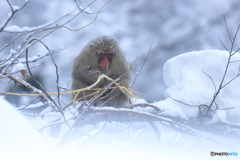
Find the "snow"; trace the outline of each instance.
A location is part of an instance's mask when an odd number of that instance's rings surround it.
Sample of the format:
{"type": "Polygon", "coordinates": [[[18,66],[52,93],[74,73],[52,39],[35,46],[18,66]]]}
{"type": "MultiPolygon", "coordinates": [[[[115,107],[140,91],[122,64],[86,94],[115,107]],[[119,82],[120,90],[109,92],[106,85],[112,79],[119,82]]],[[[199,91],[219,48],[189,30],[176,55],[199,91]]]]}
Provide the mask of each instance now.
{"type": "Polygon", "coordinates": [[[63,14],[62,17],[54,21],[46,23],[42,25],[31,27],[26,26],[22,27],[20,27],[17,25],[6,26],[4,29],[5,32],[10,32],[14,33],[21,32],[25,32],[32,31],[44,28],[44,27],[48,27],[54,23],[58,22],[59,21],[65,17],[69,16],[70,12],[63,14]]]}
{"type": "MultiPolygon", "coordinates": [[[[207,49],[224,48],[218,40],[220,38],[225,46],[229,47],[229,38],[226,32],[222,15],[226,15],[230,35],[234,34],[239,23],[240,10],[236,9],[240,0],[180,1],[154,1],[150,2],[138,0],[139,1],[111,1],[99,15],[96,21],[91,25],[78,32],[72,32],[63,28],[47,36],[43,41],[49,48],[65,48],[54,56],[59,69],[60,82],[58,86],[66,86],[63,88],[70,88],[69,81],[73,60],[88,41],[102,35],[108,35],[116,37],[130,65],[139,56],[134,68],[131,73],[131,80],[135,76],[148,52],[151,42],[153,42],[152,51],[147,61],[139,75],[133,89],[141,93],[141,99],[134,99],[133,104],[142,103],[149,103],[157,106],[164,111],[158,115],[180,117],[190,121],[197,120],[198,112],[197,106],[201,104],[209,105],[215,91],[214,84],[218,87],[225,67],[228,54],[226,51],[212,50],[207,49]],[[176,100],[190,105],[185,105],[173,100],[169,96],[176,100]],[[212,76],[213,83],[208,76],[212,76]]],[[[49,136],[49,129],[29,134],[28,130],[36,131],[57,119],[63,120],[60,114],[52,112],[52,108],[48,107],[37,116],[30,114],[26,116],[34,128],[30,127],[26,120],[20,124],[22,117],[16,110],[1,97],[0,102],[0,122],[4,124],[0,128],[0,148],[5,148],[4,152],[9,156],[14,156],[17,150],[23,154],[36,153],[31,159],[37,159],[41,153],[35,151],[28,143],[33,142],[39,138],[47,144],[38,150],[46,149],[52,156],[46,156],[41,159],[76,159],[76,157],[83,159],[128,159],[173,159],[202,159],[232,159],[240,157],[210,157],[210,151],[240,152],[239,139],[208,132],[196,131],[202,139],[202,143],[195,135],[181,133],[168,126],[156,124],[160,134],[159,140],[149,123],[134,123],[128,124],[114,123],[87,125],[79,129],[80,134],[79,139],[80,145],[76,142],[65,148],[55,149],[63,134],[69,129],[65,126],[61,128],[59,137],[49,136]],[[29,126],[19,130],[20,125],[29,126]],[[21,135],[20,131],[28,133],[21,135]],[[11,148],[6,146],[7,142],[11,148]]],[[[19,34],[11,34],[31,31],[61,24],[67,21],[66,17],[71,18],[76,12],[76,4],[72,1],[47,1],[35,0],[24,8],[13,17],[1,34],[3,46],[19,34]]],[[[211,113],[213,118],[207,119],[209,123],[223,122],[227,124],[234,124],[239,125],[239,106],[239,81],[240,77],[238,77],[222,90],[216,100],[219,109],[211,113]]],[[[49,57],[36,62],[43,65],[36,67],[31,70],[41,82],[48,92],[56,92],[56,71],[49,57]]],[[[29,33],[16,40],[3,51],[3,56],[8,58],[24,47],[23,40],[40,37],[43,34],[36,34],[30,38],[29,33]],[[8,49],[13,47],[9,55],[8,49]]],[[[91,22],[96,14],[83,14],[66,26],[72,28],[79,28],[91,22]]],[[[39,55],[45,55],[46,49],[41,44],[32,46],[29,50],[29,61],[39,60],[39,55]]],[[[0,10],[1,27],[11,15],[10,9],[6,1],[0,1],[1,10],[0,10]]],[[[237,74],[239,62],[231,63],[224,85],[237,74]]],[[[10,91],[19,86],[1,80],[0,87],[1,92],[10,91]]],[[[92,13],[96,13],[106,1],[97,1],[86,10],[92,13]]],[[[12,104],[23,107],[29,103],[29,97],[18,97],[22,103],[9,99],[12,104]]],[[[137,106],[134,111],[150,113],[156,109],[150,107],[142,108],[137,106]]],[[[24,53],[19,59],[19,63],[13,71],[22,69],[25,59],[24,53]]],[[[225,133],[235,133],[240,136],[239,129],[230,128],[218,131],[225,133]]],[[[71,106],[70,111],[65,113],[67,118],[77,114],[77,109],[71,106]]],[[[22,6],[22,1],[12,1],[14,10],[20,8],[16,6],[22,6]]],[[[36,108],[42,104],[35,102],[27,108],[36,108]]],[[[84,9],[90,2],[82,0],[81,5],[84,9]]],[[[239,60],[239,54],[235,54],[232,60],[239,60]]],[[[235,50],[239,47],[239,40],[237,36],[235,50]]],[[[62,96],[62,98],[68,102],[70,98],[62,96]]],[[[1,150],[0,159],[6,159],[3,155],[1,150]]],[[[17,159],[23,159],[16,154],[17,159]]],[[[105,108],[112,111],[115,109],[105,108]]],[[[8,69],[8,73],[13,72],[8,69]]],[[[72,119],[68,124],[72,124],[72,119]]]]}
{"type": "Polygon", "coordinates": [[[12,6],[13,10],[16,11],[20,9],[20,7],[18,6],[12,6]]]}
{"type": "MultiPolygon", "coordinates": [[[[83,159],[96,159],[100,158],[109,159],[157,159],[161,158],[166,159],[177,159],[181,158],[188,159],[223,159],[227,157],[211,157],[209,152],[229,152],[240,153],[240,146],[239,139],[223,136],[205,131],[195,131],[199,136],[192,134],[185,134],[172,129],[170,126],[154,122],[160,134],[156,133],[148,122],[116,123],[102,122],[95,125],[86,125],[81,127],[79,131],[82,136],[78,137],[78,142],[74,141],[67,147],[61,147],[54,149],[59,143],[69,129],[66,125],[61,126],[59,137],[51,137],[47,128],[38,133],[21,114],[16,111],[3,97],[0,97],[0,126],[0,149],[6,153],[16,150],[23,154],[32,155],[37,153],[48,159],[57,157],[61,158],[80,157],[83,159]]],[[[222,78],[229,54],[225,51],[215,50],[204,50],[185,53],[177,56],[167,61],[164,65],[163,77],[167,88],[165,92],[165,99],[152,104],[163,110],[160,114],[183,118],[190,121],[198,116],[198,105],[203,104],[209,105],[215,91],[213,81],[217,89],[222,78]],[[188,106],[175,101],[169,97],[187,104],[188,106]],[[213,83],[209,77],[212,77],[213,83]],[[203,71],[207,74],[206,76],[203,71]]],[[[239,97],[240,93],[240,77],[238,77],[222,89],[216,101],[220,109],[236,107],[232,109],[214,111],[213,118],[208,121],[212,123],[219,122],[229,122],[239,124],[240,108],[240,101],[239,97]]],[[[37,130],[56,120],[63,121],[60,113],[52,112],[51,107],[48,107],[39,114],[46,116],[44,118],[36,117],[29,120],[37,130]]],[[[230,64],[224,83],[225,84],[238,74],[240,54],[236,53],[230,61],[237,61],[230,64]]],[[[149,107],[143,108],[137,107],[132,110],[140,113],[145,112],[150,112],[155,109],[149,107]]],[[[74,108],[70,107],[65,113],[66,119],[71,119],[75,112],[74,108]]],[[[92,110],[105,110],[114,111],[119,110],[126,111],[129,109],[118,109],[107,107],[95,108],[92,110]]],[[[143,99],[134,99],[132,104],[143,103],[148,103],[143,99]]],[[[237,159],[239,156],[232,156],[231,159],[237,159]]],[[[74,121],[72,120],[68,122],[71,126],[74,121]]],[[[240,135],[239,130],[235,130],[236,134],[240,135]]],[[[39,103],[31,106],[38,107],[39,103]]],[[[230,129],[225,133],[234,131],[230,129]]]]}
{"type": "MultiPolygon", "coordinates": [[[[45,143],[46,140],[44,140],[23,116],[18,112],[2,97],[0,97],[0,105],[1,103],[0,112],[0,126],[1,124],[0,133],[0,151],[1,153],[0,158],[3,159],[8,160],[16,158],[20,160],[25,159],[38,159],[45,158],[43,159],[61,158],[65,157],[66,158],[80,157],[84,159],[89,159],[101,157],[105,157],[105,159],[110,159],[116,156],[115,152],[112,153],[105,149],[92,147],[97,150],[94,150],[94,154],[92,154],[90,148],[87,149],[89,150],[83,149],[87,152],[82,151],[82,149],[78,150],[69,151],[64,149],[60,149],[51,151],[46,150],[47,146],[45,143]]],[[[141,159],[141,157],[130,152],[125,152],[125,155],[118,154],[118,159],[119,157],[123,158],[127,156],[130,158],[136,157],[141,159]]],[[[93,131],[89,131],[89,135],[93,135],[99,132],[103,128],[103,124],[100,124],[100,127],[93,131]]],[[[92,137],[86,136],[81,138],[80,141],[85,142],[92,137]]],[[[146,154],[145,157],[155,157],[154,155],[146,154]]],[[[53,142],[54,140],[48,141],[49,145],[53,145],[49,142],[53,142]]],[[[139,136],[140,133],[136,133],[136,136],[139,136]]],[[[141,132],[141,130],[138,131],[141,132]]]]}
{"type": "Polygon", "coordinates": [[[24,117],[18,112],[1,96],[0,99],[0,118],[0,150],[1,156],[0,154],[0,159],[10,159],[10,157],[21,158],[18,156],[30,156],[41,155],[41,153],[45,152],[45,150],[44,145],[45,147],[44,141],[37,131],[32,127],[28,120],[24,117]]]}
{"type": "MultiPolygon", "coordinates": [[[[28,110],[29,109],[31,108],[35,108],[42,107],[44,104],[42,102],[39,102],[35,104],[31,104],[27,106],[28,110]]],[[[23,106],[18,107],[18,111],[19,110],[26,108],[27,107],[25,105],[21,105],[23,106]]]]}
{"type": "Polygon", "coordinates": [[[27,70],[26,69],[23,63],[18,63],[15,65],[14,66],[12,69],[12,73],[18,72],[23,70],[27,70]]]}
{"type": "MultiPolygon", "coordinates": [[[[163,73],[164,81],[167,87],[168,87],[165,92],[165,100],[153,103],[155,105],[164,110],[163,114],[168,115],[174,116],[178,116],[185,119],[194,118],[198,116],[198,106],[202,104],[210,105],[212,99],[215,92],[214,85],[218,88],[223,76],[226,67],[229,54],[227,51],[213,50],[206,50],[202,51],[196,51],[182,54],[173,58],[169,60],[165,63],[163,73]],[[189,106],[182,104],[171,99],[170,97],[178,101],[191,105],[189,106]],[[209,76],[213,79],[213,83],[209,77],[209,76]],[[206,76],[204,72],[207,74],[206,76]]],[[[240,77],[237,78],[221,90],[219,95],[216,100],[219,109],[227,109],[225,110],[217,110],[217,111],[213,118],[214,122],[221,121],[225,121],[235,123],[239,123],[240,107],[240,101],[239,97],[240,93],[240,77]]],[[[228,71],[225,79],[223,85],[227,83],[237,75],[239,70],[239,66],[240,54],[236,53],[231,59],[232,62],[237,61],[234,63],[230,63],[228,71]]],[[[213,105],[213,109],[215,109],[215,105],[213,105]]]]}
{"type": "Polygon", "coordinates": [[[37,28],[33,27],[35,28],[26,27],[28,26],[22,27],[20,29],[20,27],[16,25],[11,25],[13,26],[9,26],[4,29],[5,31],[12,32],[23,32],[30,31],[37,28]]]}

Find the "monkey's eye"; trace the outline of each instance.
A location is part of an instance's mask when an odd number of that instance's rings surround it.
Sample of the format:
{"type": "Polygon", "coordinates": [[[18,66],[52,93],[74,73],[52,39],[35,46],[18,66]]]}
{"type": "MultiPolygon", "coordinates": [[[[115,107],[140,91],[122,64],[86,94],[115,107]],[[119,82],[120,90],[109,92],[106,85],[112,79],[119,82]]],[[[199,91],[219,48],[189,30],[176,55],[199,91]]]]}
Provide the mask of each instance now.
{"type": "Polygon", "coordinates": [[[97,55],[100,57],[104,57],[105,55],[105,53],[99,53],[98,51],[97,55]]]}
{"type": "Polygon", "coordinates": [[[97,55],[100,57],[104,57],[105,56],[109,58],[113,57],[114,56],[116,55],[113,53],[99,53],[98,51],[97,55]]]}
{"type": "Polygon", "coordinates": [[[101,58],[102,56],[103,58],[103,53],[97,52],[96,55],[101,58]]]}
{"type": "Polygon", "coordinates": [[[108,55],[115,56],[115,54],[113,53],[108,53],[110,54],[108,55]]]}
{"type": "Polygon", "coordinates": [[[116,55],[112,53],[107,53],[107,55],[106,53],[107,57],[111,58],[112,57],[116,55]]]}

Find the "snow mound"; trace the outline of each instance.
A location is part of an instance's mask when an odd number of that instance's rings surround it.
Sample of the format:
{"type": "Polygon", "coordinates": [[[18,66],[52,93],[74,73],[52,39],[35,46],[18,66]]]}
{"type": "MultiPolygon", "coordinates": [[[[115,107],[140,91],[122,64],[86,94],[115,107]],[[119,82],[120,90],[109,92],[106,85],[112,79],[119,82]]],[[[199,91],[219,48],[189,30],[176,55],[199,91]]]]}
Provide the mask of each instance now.
{"type": "Polygon", "coordinates": [[[0,153],[2,153],[0,157],[0,159],[5,159],[11,157],[15,157],[19,159],[19,156],[30,156],[34,157],[44,152],[44,142],[43,140],[37,132],[31,125],[28,120],[15,110],[4,98],[0,96],[0,105],[1,103],[0,110],[0,142],[1,142],[0,149],[0,153]],[[8,157],[4,157],[4,155],[6,156],[8,157]]]}
{"type": "MultiPolygon", "coordinates": [[[[202,104],[209,105],[212,101],[215,90],[214,84],[217,90],[223,77],[229,55],[228,51],[212,50],[206,50],[202,51],[196,51],[182,54],[173,58],[169,60],[165,63],[163,73],[164,81],[167,87],[168,87],[165,92],[165,100],[154,103],[154,104],[165,110],[163,114],[174,116],[178,116],[185,119],[194,118],[198,116],[199,110],[198,106],[202,104]],[[193,106],[185,105],[181,103],[175,101],[172,99],[188,104],[193,106]]],[[[212,118],[212,122],[225,121],[239,123],[240,107],[240,97],[239,99],[240,91],[240,76],[231,81],[235,76],[239,74],[239,66],[240,54],[236,53],[235,55],[231,57],[231,62],[228,69],[225,80],[223,81],[223,85],[227,84],[230,80],[231,82],[223,88],[218,96],[215,101],[218,107],[212,118]]],[[[212,105],[212,110],[216,109],[216,105],[212,105]]]]}

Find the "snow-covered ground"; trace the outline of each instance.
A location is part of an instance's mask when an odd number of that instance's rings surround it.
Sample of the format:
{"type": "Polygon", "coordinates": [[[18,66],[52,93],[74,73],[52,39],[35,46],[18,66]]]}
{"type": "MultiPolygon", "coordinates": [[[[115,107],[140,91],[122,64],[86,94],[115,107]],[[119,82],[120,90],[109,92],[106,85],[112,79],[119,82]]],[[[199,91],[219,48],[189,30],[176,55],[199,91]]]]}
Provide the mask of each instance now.
{"type": "MultiPolygon", "coordinates": [[[[207,131],[195,129],[195,134],[184,133],[175,130],[168,125],[164,125],[154,122],[160,134],[156,133],[149,123],[145,122],[121,123],[106,123],[102,122],[95,125],[87,125],[79,129],[78,142],[74,140],[65,147],[58,145],[62,137],[51,137],[48,133],[47,129],[37,133],[37,130],[48,123],[39,117],[27,120],[8,103],[4,99],[4,97],[0,97],[0,122],[1,126],[0,131],[0,153],[7,153],[3,156],[16,156],[20,159],[24,159],[21,155],[26,155],[38,158],[43,156],[45,159],[58,157],[62,158],[97,159],[161,159],[239,159],[240,155],[240,139],[224,136],[225,133],[233,133],[240,137],[240,130],[230,128],[223,130],[221,135],[207,131]],[[212,152],[225,152],[234,153],[234,156],[219,156],[211,157],[209,153],[212,152]],[[19,157],[17,153],[22,153],[19,157]]],[[[187,121],[195,120],[198,115],[198,106],[202,104],[209,105],[215,92],[214,85],[218,88],[227,64],[229,53],[225,51],[213,50],[206,50],[186,53],[176,56],[165,63],[163,75],[165,83],[167,87],[165,91],[165,99],[151,103],[164,111],[160,114],[183,118],[187,121]],[[177,102],[170,98],[171,97],[183,103],[177,102]],[[190,104],[185,105],[181,103],[190,104]]],[[[240,101],[239,97],[240,93],[240,77],[237,77],[222,89],[216,100],[218,106],[217,110],[210,114],[214,117],[205,123],[226,122],[240,124],[240,101]]],[[[236,53],[232,58],[223,85],[224,85],[239,74],[240,53],[236,53]]],[[[141,103],[146,101],[143,99],[133,101],[136,103],[141,103]]],[[[67,128],[62,127],[60,132],[66,132],[67,128]]],[[[3,154],[0,154],[1,159],[8,159],[8,157],[2,158],[3,154]]],[[[45,115],[52,113],[45,110],[45,115]]]]}
{"type": "Polygon", "coordinates": [[[47,151],[46,150],[44,142],[42,138],[38,132],[31,125],[28,120],[24,117],[5,100],[3,96],[1,96],[0,99],[0,154],[0,159],[9,159],[13,158],[20,159],[20,157],[35,157],[36,155],[40,155],[47,151]]]}

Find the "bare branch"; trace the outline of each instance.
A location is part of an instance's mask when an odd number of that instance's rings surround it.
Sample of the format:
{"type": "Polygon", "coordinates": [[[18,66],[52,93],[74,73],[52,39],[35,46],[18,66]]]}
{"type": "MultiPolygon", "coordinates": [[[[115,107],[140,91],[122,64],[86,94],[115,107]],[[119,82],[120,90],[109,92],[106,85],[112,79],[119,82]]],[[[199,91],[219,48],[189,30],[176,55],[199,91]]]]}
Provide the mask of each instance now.
{"type": "Polygon", "coordinates": [[[214,86],[215,92],[216,94],[216,87],[215,83],[212,78],[212,77],[207,74],[202,70],[203,73],[208,77],[209,77],[214,86]]]}
{"type": "Polygon", "coordinates": [[[19,83],[23,85],[33,91],[34,93],[41,94],[41,97],[48,103],[50,103],[49,99],[45,96],[42,94],[42,91],[36,88],[30,84],[23,80],[11,75],[7,75],[9,76],[7,77],[15,82],[19,83]]]}
{"type": "MultiPolygon", "coordinates": [[[[56,77],[57,75],[56,83],[58,87],[59,85],[59,76],[58,71],[59,73],[58,68],[58,67],[53,58],[52,55],[50,56],[53,63],[55,67],[56,71],[56,77]]],[[[58,95],[57,93],[58,99],[58,104],[61,109],[60,96],[60,89],[61,88],[57,87],[57,91],[58,95]]]]}
{"type": "Polygon", "coordinates": [[[237,75],[225,84],[221,87],[224,88],[225,87],[238,77],[240,74],[237,75]]]}
{"type": "Polygon", "coordinates": [[[71,13],[75,12],[73,11],[70,12],[63,15],[59,18],[58,19],[51,22],[46,23],[39,26],[32,27],[28,28],[28,26],[26,29],[22,28],[18,28],[19,31],[14,31],[10,29],[5,28],[3,31],[4,32],[11,33],[22,34],[19,36],[22,36],[29,33],[37,31],[38,32],[40,32],[45,31],[54,27],[55,27],[57,26],[52,26],[55,24],[66,17],[68,17],[71,13]]]}
{"type": "Polygon", "coordinates": [[[200,106],[188,104],[181,101],[175,99],[170,96],[168,97],[175,101],[179,103],[183,104],[187,106],[194,107],[198,107],[200,106]]]}
{"type": "MultiPolygon", "coordinates": [[[[225,15],[223,16],[226,29],[226,30],[228,34],[229,39],[231,43],[233,42],[231,37],[229,31],[226,20],[225,15]]],[[[231,54],[232,49],[229,51],[231,54]]],[[[231,48],[232,48],[232,47],[231,46],[231,48]]]]}
{"type": "Polygon", "coordinates": [[[133,81],[130,85],[131,88],[134,84],[138,76],[142,70],[144,65],[145,65],[146,62],[151,52],[152,48],[153,42],[152,42],[148,53],[143,62],[143,63],[138,71],[135,76],[133,81]]]}
{"type": "Polygon", "coordinates": [[[74,0],[75,3],[79,11],[81,11],[82,10],[80,6],[82,2],[79,0],[74,0]]]}
{"type": "Polygon", "coordinates": [[[112,113],[110,112],[119,113],[127,113],[140,115],[149,117],[162,121],[172,124],[176,125],[191,131],[191,132],[195,134],[202,143],[203,144],[204,144],[201,137],[196,133],[196,131],[189,127],[185,125],[174,121],[170,119],[155,115],[145,112],[138,112],[131,109],[118,109],[110,107],[93,107],[91,108],[90,109],[90,110],[98,112],[103,112],[112,113]]]}
{"type": "Polygon", "coordinates": [[[222,45],[225,49],[226,51],[231,52],[229,51],[228,51],[227,47],[224,45],[220,38],[219,39],[219,40],[222,45]]]}
{"type": "Polygon", "coordinates": [[[229,52],[229,56],[227,62],[224,73],[218,88],[214,95],[212,100],[209,106],[209,108],[211,108],[215,101],[215,100],[219,94],[222,88],[223,88],[238,76],[240,75],[238,75],[231,80],[227,83],[224,86],[223,83],[224,81],[227,73],[228,71],[229,65],[231,61],[231,57],[237,52],[232,53],[233,49],[237,34],[238,34],[239,29],[240,25],[239,25],[232,41],[227,25],[226,20],[224,15],[224,20],[226,29],[230,40],[231,44],[230,50],[228,50],[222,42],[221,42],[223,46],[226,50],[227,51],[229,52]]]}
{"type": "Polygon", "coordinates": [[[141,103],[139,104],[135,104],[128,107],[129,108],[142,107],[143,108],[147,107],[151,107],[155,109],[160,112],[163,112],[165,110],[161,110],[159,107],[149,104],[145,103],[141,103]]]}
{"type": "MultiPolygon", "coordinates": [[[[48,93],[46,91],[41,84],[35,77],[32,73],[28,62],[28,48],[26,51],[26,63],[28,71],[32,78],[35,82],[40,88],[42,92],[46,94],[46,96],[49,100],[46,102],[53,102],[48,104],[54,108],[57,107],[60,112],[61,112],[61,111],[58,106],[48,93]]],[[[28,43],[32,43],[30,42],[37,40],[35,39],[32,40],[28,43]]]]}
{"type": "Polygon", "coordinates": [[[240,62],[240,60],[235,60],[237,61],[231,61],[228,63],[233,63],[240,62]]]}

